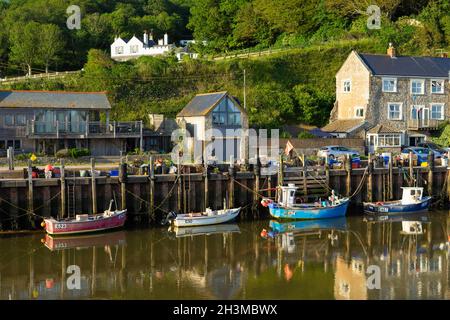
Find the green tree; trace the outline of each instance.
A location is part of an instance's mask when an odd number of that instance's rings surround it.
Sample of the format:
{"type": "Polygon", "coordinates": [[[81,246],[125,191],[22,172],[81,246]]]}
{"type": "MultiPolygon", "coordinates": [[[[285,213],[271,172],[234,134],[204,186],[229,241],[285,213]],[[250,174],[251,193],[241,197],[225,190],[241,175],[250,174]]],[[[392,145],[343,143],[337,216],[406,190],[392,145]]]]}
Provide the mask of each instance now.
{"type": "Polygon", "coordinates": [[[64,47],[64,44],[62,34],[60,30],[56,25],[50,24],[40,25],[39,33],[38,52],[38,58],[45,66],[45,72],[48,73],[50,63],[56,59],[64,47]]]}
{"type": "Polygon", "coordinates": [[[19,24],[14,25],[11,31],[10,38],[10,57],[11,61],[16,62],[26,67],[29,77],[32,73],[32,66],[39,62],[39,49],[38,45],[39,41],[39,31],[40,25],[35,22],[30,22],[23,26],[19,24]]]}

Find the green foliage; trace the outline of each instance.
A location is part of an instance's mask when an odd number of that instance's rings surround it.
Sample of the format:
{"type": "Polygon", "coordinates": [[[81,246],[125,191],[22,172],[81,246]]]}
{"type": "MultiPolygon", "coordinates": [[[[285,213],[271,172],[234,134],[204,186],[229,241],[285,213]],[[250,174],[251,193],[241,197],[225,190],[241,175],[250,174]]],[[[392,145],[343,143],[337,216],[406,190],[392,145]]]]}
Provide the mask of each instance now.
{"type": "Polygon", "coordinates": [[[315,136],[307,131],[303,131],[299,133],[297,137],[299,139],[304,139],[315,138],[315,136]]]}
{"type": "Polygon", "coordinates": [[[90,154],[90,150],[85,148],[77,149],[79,148],[72,148],[70,149],[62,149],[57,151],[56,153],[56,157],[59,158],[73,158],[75,159],[80,157],[89,156],[90,154]]]}
{"type": "Polygon", "coordinates": [[[450,145],[450,124],[446,123],[444,123],[446,124],[439,128],[439,133],[437,136],[431,137],[432,142],[444,147],[449,147],[450,145]]]}

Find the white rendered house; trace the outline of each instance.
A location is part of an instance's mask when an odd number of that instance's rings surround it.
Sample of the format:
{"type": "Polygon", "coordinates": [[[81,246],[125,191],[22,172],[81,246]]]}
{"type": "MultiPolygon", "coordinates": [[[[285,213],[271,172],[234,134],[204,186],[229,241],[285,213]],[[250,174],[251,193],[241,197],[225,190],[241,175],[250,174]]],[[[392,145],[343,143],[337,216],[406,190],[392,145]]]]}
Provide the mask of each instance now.
{"type": "Polygon", "coordinates": [[[142,56],[153,56],[166,54],[175,48],[175,44],[169,44],[168,34],[166,33],[163,39],[158,40],[157,44],[153,39],[152,34],[148,35],[145,31],[142,42],[138,37],[134,36],[128,41],[120,38],[121,37],[116,37],[115,40],[111,46],[111,58],[117,61],[126,61],[132,59],[138,58],[142,56]]]}

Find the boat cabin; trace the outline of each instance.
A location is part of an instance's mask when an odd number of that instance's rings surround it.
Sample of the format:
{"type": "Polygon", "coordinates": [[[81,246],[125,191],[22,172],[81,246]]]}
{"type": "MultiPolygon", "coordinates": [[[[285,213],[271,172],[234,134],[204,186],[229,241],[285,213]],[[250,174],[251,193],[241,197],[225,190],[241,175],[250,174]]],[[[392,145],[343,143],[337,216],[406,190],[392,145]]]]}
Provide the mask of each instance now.
{"type": "Polygon", "coordinates": [[[279,197],[279,203],[285,206],[293,206],[295,203],[295,197],[296,191],[298,188],[294,185],[296,184],[288,184],[288,186],[281,186],[281,191],[279,197]]]}
{"type": "Polygon", "coordinates": [[[402,187],[403,192],[402,195],[401,203],[402,205],[415,204],[422,200],[423,192],[423,188],[421,187],[402,187]]]}

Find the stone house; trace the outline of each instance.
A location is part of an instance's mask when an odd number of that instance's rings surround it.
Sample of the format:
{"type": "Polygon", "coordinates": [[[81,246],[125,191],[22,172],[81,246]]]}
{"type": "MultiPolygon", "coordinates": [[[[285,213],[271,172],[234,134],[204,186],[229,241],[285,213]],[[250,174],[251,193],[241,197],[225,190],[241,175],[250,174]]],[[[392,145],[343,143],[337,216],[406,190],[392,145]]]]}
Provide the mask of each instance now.
{"type": "Polygon", "coordinates": [[[236,98],[225,91],[196,95],[177,115],[176,120],[181,130],[186,130],[189,135],[188,140],[185,145],[193,162],[202,163],[206,157],[206,161],[214,161],[218,163],[229,162],[231,156],[234,160],[245,161],[248,157],[248,138],[246,130],[249,128],[247,113],[236,98]]]}
{"type": "Polygon", "coordinates": [[[425,57],[397,56],[394,47],[390,44],[386,55],[364,54],[352,51],[336,75],[336,101],[331,113],[330,123],[321,129],[338,137],[360,137],[366,139],[366,144],[370,152],[380,148],[393,148],[398,149],[402,146],[414,146],[427,139],[427,137],[450,117],[450,112],[448,107],[450,59],[443,57],[425,57]]]}

